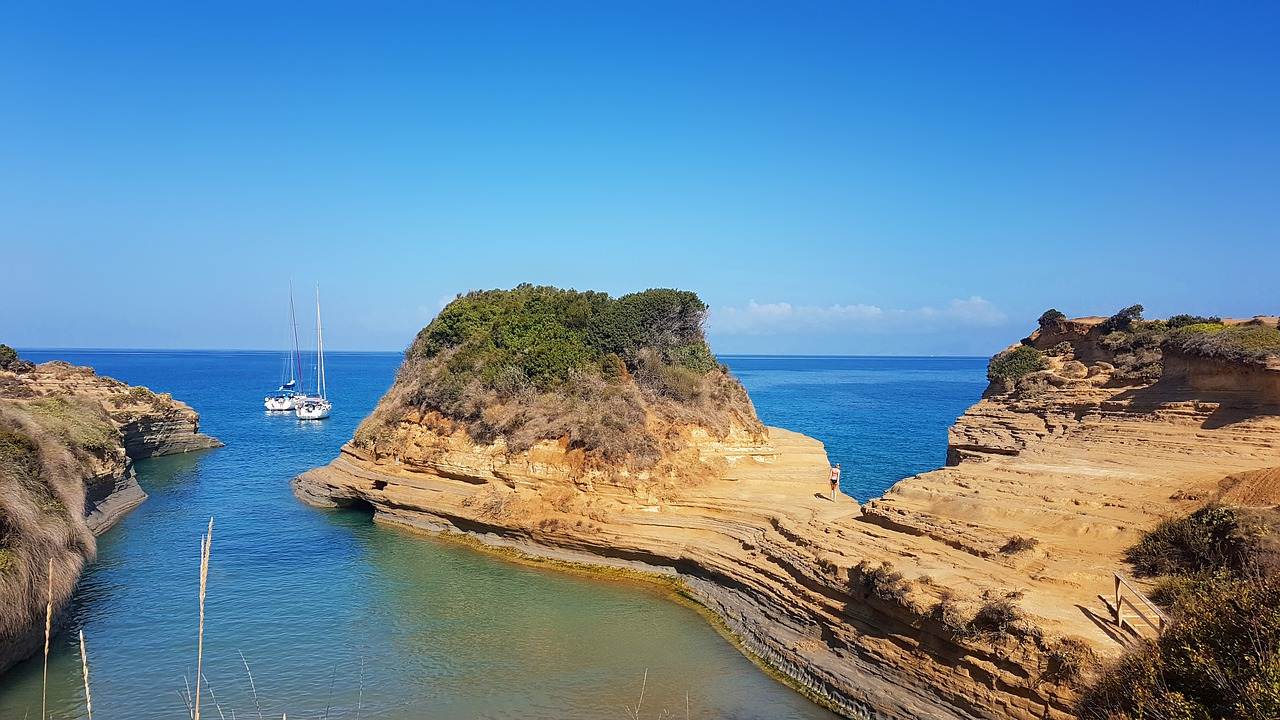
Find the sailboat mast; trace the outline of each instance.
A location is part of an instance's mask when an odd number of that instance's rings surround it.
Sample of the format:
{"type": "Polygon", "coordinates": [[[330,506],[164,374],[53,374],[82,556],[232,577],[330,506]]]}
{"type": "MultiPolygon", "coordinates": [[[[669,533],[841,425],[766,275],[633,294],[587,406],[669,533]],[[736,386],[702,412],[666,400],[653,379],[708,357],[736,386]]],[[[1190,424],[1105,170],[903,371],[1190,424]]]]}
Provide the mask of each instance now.
{"type": "Polygon", "coordinates": [[[290,280],[290,321],[293,345],[292,350],[291,375],[291,380],[297,381],[301,379],[302,375],[301,358],[300,354],[296,318],[294,298],[292,283],[290,280]]]}
{"type": "Polygon", "coordinates": [[[320,299],[319,290],[317,285],[316,290],[316,319],[317,341],[317,391],[320,398],[327,398],[327,390],[325,381],[322,324],[321,320],[320,299]]]}

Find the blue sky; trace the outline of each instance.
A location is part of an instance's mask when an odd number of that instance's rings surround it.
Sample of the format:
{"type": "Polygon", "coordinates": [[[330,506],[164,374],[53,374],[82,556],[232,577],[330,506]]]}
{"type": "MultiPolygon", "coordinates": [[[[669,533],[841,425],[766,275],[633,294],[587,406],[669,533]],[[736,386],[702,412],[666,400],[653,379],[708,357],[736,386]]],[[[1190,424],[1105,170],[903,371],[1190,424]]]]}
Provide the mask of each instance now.
{"type": "Polygon", "coordinates": [[[529,281],[621,293],[658,285],[695,289],[712,305],[712,343],[717,352],[987,354],[1022,335],[1048,305],[1075,314],[1104,313],[1140,301],[1154,314],[1190,312],[1236,315],[1280,312],[1280,49],[1280,5],[1269,3],[703,3],[648,1],[513,3],[179,3],[13,3],[0,10],[0,340],[18,346],[270,348],[282,343],[286,282],[323,287],[328,344],[342,349],[400,349],[453,293],[529,281]]]}

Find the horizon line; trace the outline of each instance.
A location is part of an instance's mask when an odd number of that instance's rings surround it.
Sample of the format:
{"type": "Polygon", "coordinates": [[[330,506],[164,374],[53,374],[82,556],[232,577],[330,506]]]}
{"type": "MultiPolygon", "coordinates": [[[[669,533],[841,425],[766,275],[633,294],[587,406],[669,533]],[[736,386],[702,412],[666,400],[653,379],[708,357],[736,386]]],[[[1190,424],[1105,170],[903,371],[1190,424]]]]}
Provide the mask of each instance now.
{"type": "MultiPolygon", "coordinates": [[[[282,353],[288,351],[280,349],[231,348],[142,348],[106,347],[14,347],[19,352],[104,352],[127,353],[198,352],[263,353],[282,353]]],[[[986,355],[940,354],[857,354],[769,353],[713,353],[714,357],[733,358],[807,358],[813,359],[834,358],[926,358],[949,359],[987,359],[986,355]]],[[[325,351],[340,354],[403,354],[407,350],[379,350],[375,349],[353,350],[329,350],[325,351]]]]}

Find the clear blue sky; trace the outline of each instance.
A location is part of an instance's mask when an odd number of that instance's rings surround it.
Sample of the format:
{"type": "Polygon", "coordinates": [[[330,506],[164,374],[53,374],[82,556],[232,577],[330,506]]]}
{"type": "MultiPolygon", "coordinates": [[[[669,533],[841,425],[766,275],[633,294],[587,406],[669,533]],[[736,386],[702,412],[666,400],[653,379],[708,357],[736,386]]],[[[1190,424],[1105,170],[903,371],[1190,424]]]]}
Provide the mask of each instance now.
{"type": "Polygon", "coordinates": [[[620,293],[659,285],[695,289],[713,306],[712,343],[719,352],[985,354],[1021,336],[1048,305],[1073,314],[1102,313],[1139,301],[1154,314],[1193,312],[1234,315],[1280,312],[1280,6],[1274,3],[880,2],[689,3],[643,2],[379,3],[10,3],[0,15],[0,341],[19,346],[270,348],[282,343],[286,281],[323,287],[329,345],[346,349],[400,349],[455,292],[529,281],[620,293]]]}

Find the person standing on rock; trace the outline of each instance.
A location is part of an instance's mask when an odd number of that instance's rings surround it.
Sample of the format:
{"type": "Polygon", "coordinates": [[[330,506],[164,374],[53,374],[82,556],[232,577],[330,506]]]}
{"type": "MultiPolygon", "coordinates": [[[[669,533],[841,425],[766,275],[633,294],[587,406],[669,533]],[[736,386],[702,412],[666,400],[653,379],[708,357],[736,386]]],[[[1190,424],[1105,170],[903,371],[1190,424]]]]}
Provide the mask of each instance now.
{"type": "Polygon", "coordinates": [[[830,469],[830,480],[831,498],[832,502],[836,502],[836,496],[838,491],[841,472],[841,467],[839,463],[837,463],[830,469]]]}

